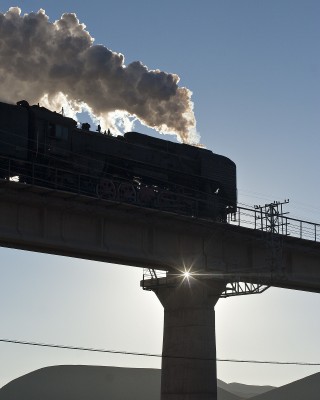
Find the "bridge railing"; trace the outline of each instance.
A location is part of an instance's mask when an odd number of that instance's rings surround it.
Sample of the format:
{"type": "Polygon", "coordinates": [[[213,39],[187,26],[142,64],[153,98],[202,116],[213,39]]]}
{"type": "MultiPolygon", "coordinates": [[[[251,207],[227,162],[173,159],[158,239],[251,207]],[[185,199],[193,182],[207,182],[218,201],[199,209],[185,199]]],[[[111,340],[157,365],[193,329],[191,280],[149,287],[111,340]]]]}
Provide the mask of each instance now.
{"type": "MultiPolygon", "coordinates": [[[[211,219],[203,216],[203,210],[212,208],[212,202],[217,201],[216,196],[210,196],[206,199],[203,199],[181,193],[173,193],[176,197],[175,201],[171,201],[170,196],[170,191],[163,193],[169,197],[166,203],[158,202],[152,206],[146,204],[142,204],[139,198],[139,190],[135,198],[130,197],[126,198],[117,196],[113,198],[107,196],[101,195],[97,189],[99,185],[99,177],[52,166],[40,164],[32,161],[22,161],[8,157],[0,156],[0,178],[4,181],[14,181],[47,188],[53,190],[64,191],[111,201],[119,203],[128,203],[149,208],[155,208],[161,211],[171,211],[172,213],[190,216],[194,218],[211,219]]],[[[320,241],[320,224],[288,217],[287,215],[270,214],[260,209],[254,209],[242,207],[238,207],[236,212],[231,214],[227,214],[227,222],[224,218],[222,222],[258,230],[265,232],[273,232],[283,235],[297,237],[303,239],[315,241],[320,241]]],[[[123,181],[119,180],[115,183],[119,184],[123,181]]]]}
{"type": "Polygon", "coordinates": [[[294,218],[284,215],[271,214],[260,209],[253,209],[242,207],[238,207],[236,213],[228,215],[228,220],[227,222],[231,224],[258,230],[265,232],[270,232],[288,236],[296,237],[302,239],[320,242],[320,224],[294,218]]]}
{"type": "Polygon", "coordinates": [[[67,192],[90,197],[111,202],[129,204],[150,209],[154,209],[195,218],[210,219],[215,219],[215,211],[220,206],[219,199],[217,194],[208,195],[207,193],[193,191],[192,193],[187,191],[185,187],[176,184],[174,188],[169,188],[164,185],[154,186],[152,185],[148,186],[126,177],[107,173],[102,175],[102,171],[97,171],[96,175],[80,172],[69,165],[65,163],[65,168],[61,167],[62,161],[58,160],[60,164],[58,168],[53,161],[51,165],[33,161],[21,160],[4,156],[0,156],[0,179],[4,182],[17,182],[38,187],[42,187],[54,191],[67,192]]]}

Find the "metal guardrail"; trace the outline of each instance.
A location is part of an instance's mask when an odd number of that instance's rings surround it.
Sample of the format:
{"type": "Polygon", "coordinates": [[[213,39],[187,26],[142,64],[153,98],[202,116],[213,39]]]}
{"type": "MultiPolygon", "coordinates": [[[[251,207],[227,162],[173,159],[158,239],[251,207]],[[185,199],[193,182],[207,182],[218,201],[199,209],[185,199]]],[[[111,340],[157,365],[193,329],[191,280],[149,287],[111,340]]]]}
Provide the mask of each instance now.
{"type": "Polygon", "coordinates": [[[176,185],[177,191],[154,186],[154,187],[136,183],[123,177],[106,174],[101,178],[101,171],[96,171],[97,175],[82,173],[74,170],[68,167],[63,168],[39,163],[38,162],[15,159],[10,157],[0,156],[0,180],[7,182],[12,181],[53,190],[68,192],[120,204],[129,204],[144,208],[157,210],[195,218],[210,219],[209,213],[214,211],[213,204],[219,204],[219,200],[217,194],[211,195],[195,191],[191,194],[183,192],[184,188],[183,186],[176,185]],[[153,191],[153,202],[148,203],[143,200],[141,195],[144,189],[150,189],[153,191]],[[110,190],[104,193],[104,185],[105,181],[114,186],[114,196],[110,196],[110,190]],[[204,194],[206,198],[201,198],[204,194]]]}
{"type": "Polygon", "coordinates": [[[302,239],[320,242],[320,224],[289,217],[285,215],[277,215],[275,224],[272,230],[266,222],[275,216],[265,212],[264,212],[259,209],[253,209],[241,207],[237,207],[237,212],[233,214],[229,214],[227,222],[232,225],[240,226],[265,232],[270,232],[282,235],[296,237],[302,239]]]}
{"type": "MultiPolygon", "coordinates": [[[[68,169],[58,168],[36,163],[31,161],[22,161],[8,157],[0,156],[0,178],[4,181],[14,181],[47,188],[54,190],[69,192],[96,198],[103,200],[113,201],[117,203],[130,203],[134,205],[153,208],[139,203],[138,199],[134,201],[119,198],[119,196],[114,199],[107,199],[97,193],[96,186],[100,179],[96,176],[75,172],[68,169]],[[50,180],[43,177],[50,175],[50,180]],[[22,182],[19,177],[14,175],[20,175],[22,178],[22,182]],[[68,176],[72,178],[68,183],[68,176]]],[[[262,209],[253,209],[242,207],[237,207],[236,213],[228,214],[226,221],[220,222],[257,230],[276,233],[281,235],[297,237],[297,238],[320,242],[320,224],[288,217],[288,216],[280,214],[275,217],[272,232],[267,222],[275,216],[263,211],[262,209]]],[[[157,203],[154,208],[160,211],[168,211],[179,215],[190,216],[194,218],[209,219],[199,215],[199,210],[204,207],[210,206],[210,201],[179,193],[176,195],[181,203],[185,205],[186,209],[174,207],[164,207],[157,203]]],[[[118,184],[126,181],[124,180],[119,180],[118,184]]],[[[212,201],[216,200],[212,197],[212,201]]]]}

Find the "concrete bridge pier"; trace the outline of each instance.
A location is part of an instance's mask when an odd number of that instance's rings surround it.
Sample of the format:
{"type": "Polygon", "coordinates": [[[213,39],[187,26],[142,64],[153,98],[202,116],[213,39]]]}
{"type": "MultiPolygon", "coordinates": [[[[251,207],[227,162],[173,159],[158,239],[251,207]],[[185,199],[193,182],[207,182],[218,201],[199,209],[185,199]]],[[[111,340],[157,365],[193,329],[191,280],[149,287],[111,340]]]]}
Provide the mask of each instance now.
{"type": "Polygon", "coordinates": [[[180,277],[173,280],[166,286],[159,285],[156,289],[152,289],[156,294],[164,308],[164,324],[162,360],[161,393],[161,400],[217,400],[215,326],[215,314],[214,307],[225,287],[224,283],[211,280],[198,280],[191,277],[189,279],[180,277]]]}

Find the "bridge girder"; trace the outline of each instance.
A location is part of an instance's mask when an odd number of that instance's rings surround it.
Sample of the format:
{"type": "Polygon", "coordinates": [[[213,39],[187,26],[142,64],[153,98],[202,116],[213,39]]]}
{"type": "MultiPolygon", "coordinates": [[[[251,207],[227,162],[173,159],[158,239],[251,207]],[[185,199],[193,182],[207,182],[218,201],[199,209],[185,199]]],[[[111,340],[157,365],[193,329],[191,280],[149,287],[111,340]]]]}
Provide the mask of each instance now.
{"type": "Polygon", "coordinates": [[[320,243],[289,237],[283,237],[281,262],[275,264],[270,257],[270,247],[265,232],[226,224],[176,215],[172,213],[140,208],[132,205],[97,199],[13,182],[3,181],[0,185],[0,246],[87,259],[147,268],[150,267],[175,272],[191,268],[193,272],[199,272],[207,274],[213,279],[229,282],[244,282],[300,290],[320,292],[320,243]]]}

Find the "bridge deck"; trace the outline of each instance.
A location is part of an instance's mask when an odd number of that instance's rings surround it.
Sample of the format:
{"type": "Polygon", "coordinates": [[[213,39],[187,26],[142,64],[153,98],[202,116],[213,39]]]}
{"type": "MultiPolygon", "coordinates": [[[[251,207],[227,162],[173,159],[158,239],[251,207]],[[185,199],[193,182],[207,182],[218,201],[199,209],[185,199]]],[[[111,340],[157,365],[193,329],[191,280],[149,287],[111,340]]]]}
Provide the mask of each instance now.
{"type": "Polygon", "coordinates": [[[110,201],[74,193],[12,182],[4,180],[0,182],[0,245],[15,248],[114,263],[162,269],[175,272],[191,266],[194,271],[201,271],[216,279],[228,282],[257,282],[280,287],[320,292],[320,243],[313,240],[308,240],[282,235],[277,235],[259,230],[225,223],[220,223],[153,209],[148,209],[129,204],[110,201]]]}

